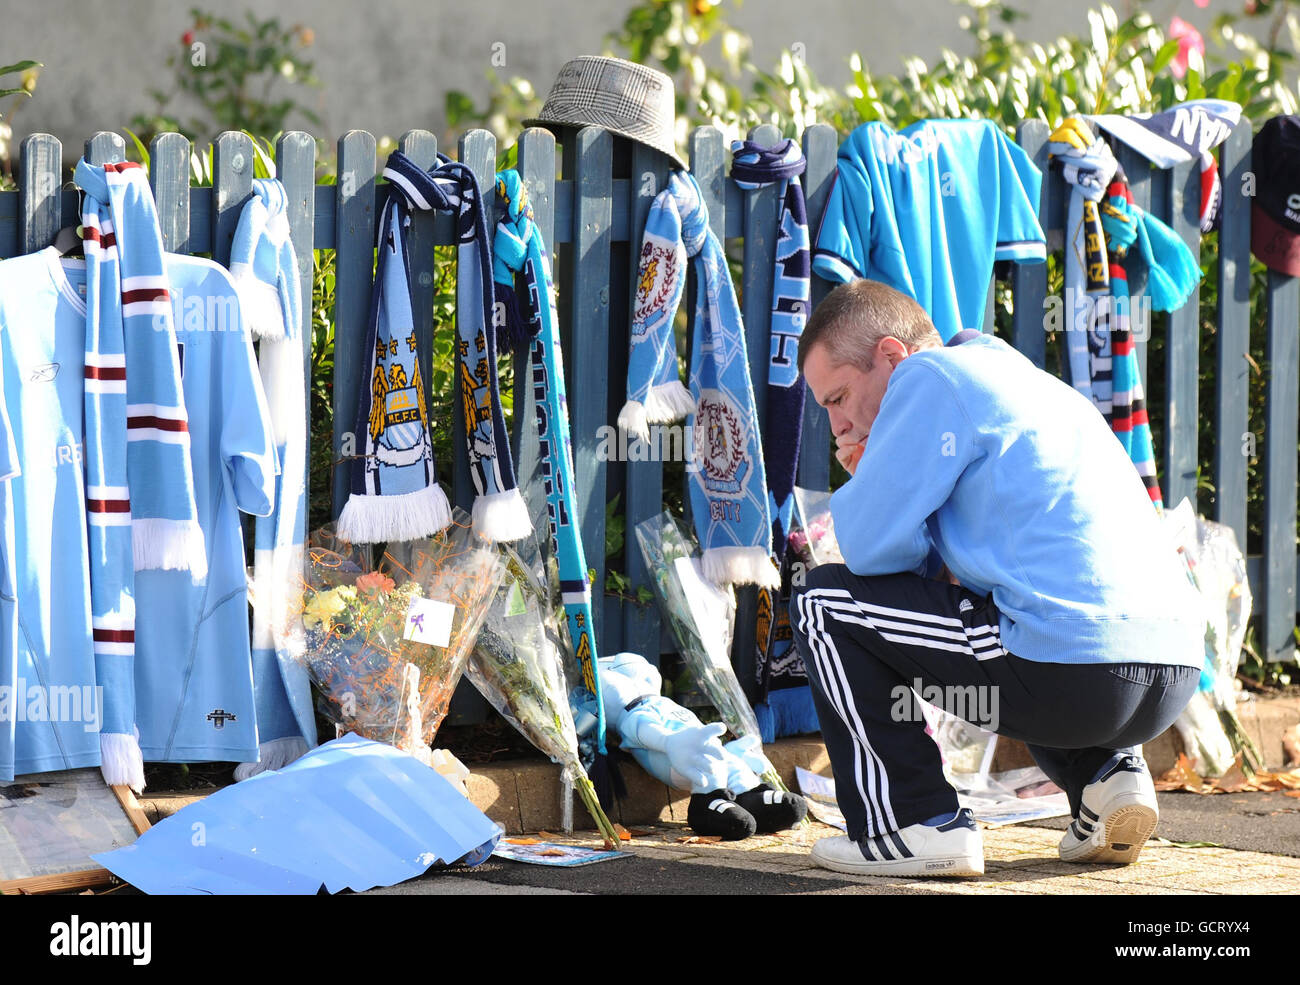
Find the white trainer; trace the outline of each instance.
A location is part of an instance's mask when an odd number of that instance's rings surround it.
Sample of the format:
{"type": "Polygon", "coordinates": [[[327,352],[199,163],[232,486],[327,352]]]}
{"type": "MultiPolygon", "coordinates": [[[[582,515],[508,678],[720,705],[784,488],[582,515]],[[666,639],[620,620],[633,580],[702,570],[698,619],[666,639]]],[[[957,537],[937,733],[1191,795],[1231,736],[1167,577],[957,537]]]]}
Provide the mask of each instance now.
{"type": "Polygon", "coordinates": [[[971,811],[963,808],[949,822],[936,826],[915,824],[882,836],[866,837],[856,843],[844,835],[819,839],[811,849],[810,858],[819,866],[835,871],[862,875],[936,877],[983,875],[984,871],[982,839],[971,811]]]}
{"type": "Polygon", "coordinates": [[[1062,861],[1132,864],[1156,828],[1159,812],[1153,782],[1144,760],[1136,755],[1122,755],[1114,758],[1099,779],[1087,785],[1082,792],[1080,810],[1061,839],[1059,853],[1062,861]]]}

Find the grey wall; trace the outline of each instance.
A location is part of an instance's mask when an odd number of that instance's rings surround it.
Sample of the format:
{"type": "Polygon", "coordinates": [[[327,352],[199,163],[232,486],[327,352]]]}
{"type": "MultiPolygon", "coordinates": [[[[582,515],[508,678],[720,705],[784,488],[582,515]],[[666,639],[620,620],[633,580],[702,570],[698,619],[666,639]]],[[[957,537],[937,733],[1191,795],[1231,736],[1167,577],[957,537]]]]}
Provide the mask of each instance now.
{"type": "MultiPolygon", "coordinates": [[[[299,89],[295,97],[318,112],[324,124],[311,130],[331,141],[352,127],[394,137],[415,126],[444,133],[443,92],[454,87],[468,92],[480,103],[485,96],[494,43],[504,43],[502,76],[523,75],[544,92],[566,58],[602,51],[605,35],[619,27],[627,9],[623,3],[593,3],[589,0],[542,0],[522,5],[511,0],[363,0],[289,0],[252,4],[245,0],[192,0],[217,14],[242,19],[245,9],[312,27],[316,41],[306,52],[323,84],[319,89],[299,89]]],[[[45,63],[33,98],[19,106],[12,120],[15,142],[30,131],[45,130],[76,146],[93,130],[127,127],[133,115],[153,108],[149,90],[168,83],[167,55],[183,51],[179,36],[190,26],[190,2],[164,3],[153,0],[0,0],[0,65],[31,57],[45,63]]],[[[942,0],[747,0],[728,14],[732,24],[752,35],[755,64],[771,69],[781,50],[802,42],[810,68],[824,82],[841,85],[849,80],[848,55],[858,50],[875,71],[896,71],[904,53],[933,58],[944,45],[964,52],[970,45],[956,21],[961,10],[942,0]]],[[[1088,1],[1037,3],[1020,0],[1033,14],[1016,28],[1019,35],[1046,41],[1064,32],[1086,34],[1088,1]]],[[[1239,8],[1241,0],[1211,0],[1209,10],[1170,0],[1145,5],[1165,25],[1174,12],[1205,27],[1214,12],[1239,8]]],[[[7,117],[14,104],[9,98],[0,109],[7,117]]]]}

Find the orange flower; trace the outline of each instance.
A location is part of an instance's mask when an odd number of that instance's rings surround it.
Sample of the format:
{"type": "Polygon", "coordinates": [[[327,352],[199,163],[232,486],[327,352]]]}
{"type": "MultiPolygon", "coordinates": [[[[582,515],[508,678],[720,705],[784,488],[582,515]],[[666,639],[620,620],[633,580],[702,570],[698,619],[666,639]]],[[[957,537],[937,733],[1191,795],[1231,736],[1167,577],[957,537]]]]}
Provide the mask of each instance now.
{"type": "Polygon", "coordinates": [[[392,591],[395,587],[395,581],[381,572],[372,572],[358,577],[356,581],[356,588],[361,592],[366,594],[392,591]]]}

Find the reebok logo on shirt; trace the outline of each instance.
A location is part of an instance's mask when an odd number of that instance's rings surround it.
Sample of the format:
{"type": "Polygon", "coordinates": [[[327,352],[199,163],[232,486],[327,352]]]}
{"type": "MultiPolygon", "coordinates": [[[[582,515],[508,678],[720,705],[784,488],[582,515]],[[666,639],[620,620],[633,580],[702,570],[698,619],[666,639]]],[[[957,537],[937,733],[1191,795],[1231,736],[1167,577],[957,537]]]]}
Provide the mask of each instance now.
{"type": "Polygon", "coordinates": [[[36,367],[32,372],[29,378],[29,382],[52,382],[58,374],[60,367],[60,363],[50,363],[36,367]]]}

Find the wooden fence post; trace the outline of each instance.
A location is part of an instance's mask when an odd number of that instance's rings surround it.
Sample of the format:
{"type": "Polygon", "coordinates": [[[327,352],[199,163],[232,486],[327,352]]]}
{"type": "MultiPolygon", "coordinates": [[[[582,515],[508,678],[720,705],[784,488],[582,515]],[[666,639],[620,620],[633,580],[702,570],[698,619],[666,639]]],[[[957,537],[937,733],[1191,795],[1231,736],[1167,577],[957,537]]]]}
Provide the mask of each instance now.
{"type": "Polygon", "coordinates": [[[374,268],[376,219],[376,138],[364,131],[352,130],[339,139],[335,221],[336,272],[334,316],[335,346],[333,390],[333,440],[332,459],[337,463],[332,478],[332,512],[336,520],[348,498],[352,456],[362,453],[364,442],[355,432],[358,398],[365,363],[363,351],[374,268]]]}

